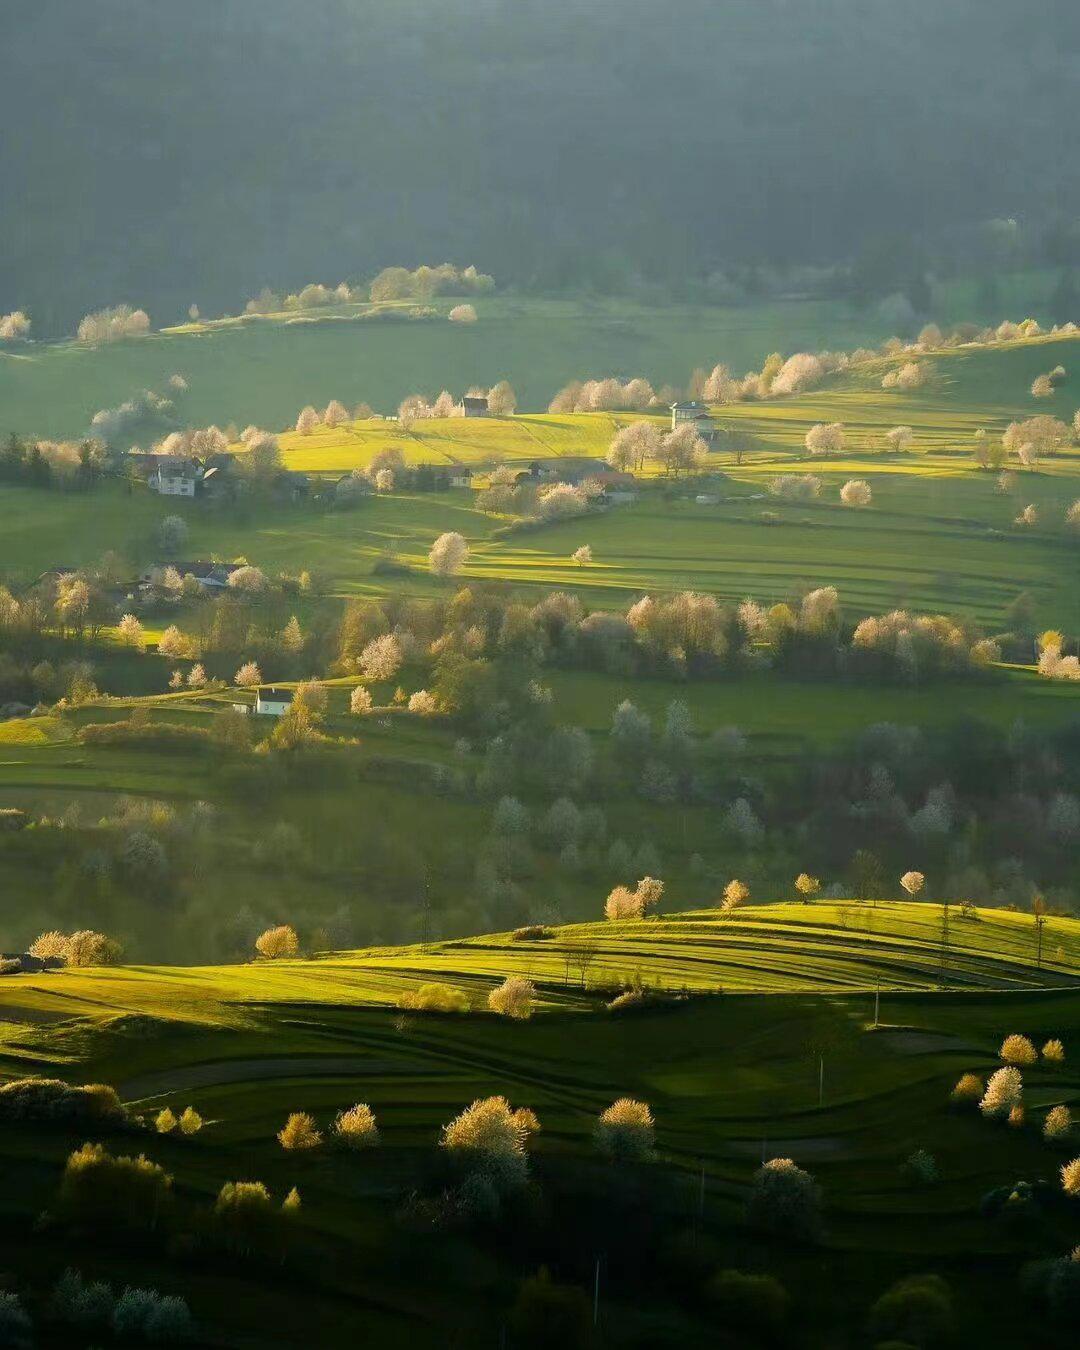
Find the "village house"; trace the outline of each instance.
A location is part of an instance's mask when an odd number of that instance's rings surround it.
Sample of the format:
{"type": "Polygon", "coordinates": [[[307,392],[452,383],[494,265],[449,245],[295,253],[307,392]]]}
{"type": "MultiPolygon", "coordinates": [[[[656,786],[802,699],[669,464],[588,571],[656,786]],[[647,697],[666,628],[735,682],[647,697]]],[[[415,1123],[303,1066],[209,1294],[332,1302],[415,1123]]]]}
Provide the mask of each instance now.
{"type": "Polygon", "coordinates": [[[275,687],[259,688],[256,694],[256,700],[253,711],[258,715],[263,715],[279,717],[284,715],[292,705],[294,697],[294,690],[275,687]]]}
{"type": "Polygon", "coordinates": [[[228,586],[229,578],[242,564],[217,562],[206,560],[193,560],[195,561],[156,562],[149,565],[140,573],[139,584],[143,587],[157,587],[162,585],[167,572],[171,567],[182,578],[188,575],[193,576],[205,590],[211,591],[222,590],[228,586]]]}
{"type": "Polygon", "coordinates": [[[683,424],[692,424],[698,435],[709,444],[719,437],[719,432],[707,405],[695,400],[674,402],[670,405],[671,419],[671,427],[673,431],[683,424]]]}
{"type": "Polygon", "coordinates": [[[147,484],[150,490],[162,496],[176,496],[194,498],[203,478],[203,467],[195,460],[163,455],[157,457],[157,463],[151,467],[147,479],[147,484]]]}
{"type": "Polygon", "coordinates": [[[472,484],[472,471],[468,466],[462,465],[455,465],[450,473],[449,483],[452,488],[469,488],[472,484]]]}
{"type": "Polygon", "coordinates": [[[462,397],[459,406],[462,415],[466,418],[487,417],[489,412],[487,396],[482,396],[467,395],[462,397]]]}

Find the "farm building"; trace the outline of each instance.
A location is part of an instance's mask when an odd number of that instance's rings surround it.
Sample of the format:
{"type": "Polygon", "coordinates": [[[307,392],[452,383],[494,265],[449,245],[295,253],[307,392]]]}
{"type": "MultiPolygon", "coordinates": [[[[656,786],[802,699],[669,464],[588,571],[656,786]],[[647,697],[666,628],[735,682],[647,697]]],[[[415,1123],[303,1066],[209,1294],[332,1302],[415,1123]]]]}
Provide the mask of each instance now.
{"type": "Polygon", "coordinates": [[[148,475],[147,483],[150,490],[164,496],[179,496],[193,498],[203,479],[203,470],[201,465],[195,460],[163,455],[157,457],[158,461],[151,469],[148,475]]]}
{"type": "Polygon", "coordinates": [[[181,578],[191,574],[204,589],[213,591],[226,588],[231,574],[237,570],[240,564],[217,562],[206,560],[194,560],[192,561],[162,562],[151,563],[139,576],[139,583],[143,586],[159,586],[163,584],[165,576],[169,569],[174,569],[181,578]]]}
{"type": "Polygon", "coordinates": [[[461,413],[465,418],[486,417],[489,411],[487,396],[482,396],[467,395],[462,397],[460,404],[461,413]]]}
{"type": "Polygon", "coordinates": [[[682,424],[692,424],[699,435],[708,443],[717,439],[719,432],[707,405],[695,400],[674,402],[670,405],[671,419],[671,428],[674,432],[682,424]]]}
{"type": "Polygon", "coordinates": [[[450,473],[449,482],[450,486],[456,488],[469,488],[472,483],[472,471],[467,465],[455,465],[450,473]]]}
{"type": "Polygon", "coordinates": [[[294,697],[294,691],[289,689],[270,687],[257,690],[254,710],[256,714],[281,717],[290,709],[294,697]]]}

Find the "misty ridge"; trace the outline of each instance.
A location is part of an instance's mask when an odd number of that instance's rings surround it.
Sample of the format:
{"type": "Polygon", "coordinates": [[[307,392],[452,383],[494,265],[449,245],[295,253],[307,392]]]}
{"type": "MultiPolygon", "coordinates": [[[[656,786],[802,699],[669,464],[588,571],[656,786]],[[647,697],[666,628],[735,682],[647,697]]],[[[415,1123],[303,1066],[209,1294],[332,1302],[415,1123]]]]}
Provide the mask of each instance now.
{"type": "Polygon", "coordinates": [[[1061,267],[1080,262],[1080,188],[1064,166],[1074,136],[1080,12],[1070,0],[1046,0],[1035,12],[1014,0],[908,0],[597,0],[576,6],[550,0],[264,0],[8,0],[0,17],[1,308],[32,312],[37,337],[67,334],[86,311],[125,301],[148,309],[156,325],[176,321],[196,296],[205,310],[234,310],[263,286],[286,287],[317,277],[359,279],[392,264],[473,260],[505,285],[550,292],[647,293],[648,298],[697,298],[696,284],[718,268],[855,262],[883,295],[923,266],[967,261],[986,221],[1015,218],[1043,252],[1033,260],[1061,267]]]}

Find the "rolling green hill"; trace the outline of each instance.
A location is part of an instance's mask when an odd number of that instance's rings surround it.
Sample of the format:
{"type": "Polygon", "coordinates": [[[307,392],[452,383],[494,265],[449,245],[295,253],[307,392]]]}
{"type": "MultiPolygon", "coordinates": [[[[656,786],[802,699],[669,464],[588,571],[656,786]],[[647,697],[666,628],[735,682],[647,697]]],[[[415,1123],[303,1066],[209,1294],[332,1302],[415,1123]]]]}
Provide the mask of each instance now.
{"type": "MultiPolygon", "coordinates": [[[[5,1265],[31,1287],[54,1278],[65,1264],[107,1274],[112,1238],[30,1221],[53,1203],[63,1158],[90,1133],[118,1153],[142,1149],[177,1177],[176,1222],[197,1223],[225,1180],[259,1178],[278,1199],[296,1185],[304,1208],[295,1254],[285,1264],[231,1263],[228,1285],[197,1251],[166,1257],[156,1239],[143,1243],[131,1277],[185,1294],[213,1346],[292,1346],[301,1333],[329,1347],[362,1333],[387,1346],[441,1344],[450,1309],[474,1335],[506,1315],[515,1276],[546,1249],[547,1223],[536,1218],[527,1250],[484,1229],[415,1232],[401,1216],[403,1200],[432,1168],[439,1128],[473,1099],[497,1092],[535,1111],[542,1128],[531,1151],[536,1194],[559,1212],[560,1276],[590,1288],[597,1243],[604,1243],[602,1314],[608,1336],[647,1324],[653,1312],[675,1318],[686,1345],[715,1344],[716,1317],[697,1285],[717,1264],[772,1271],[792,1289],[798,1317],[843,1338],[857,1338],[869,1304],[900,1273],[944,1267],[972,1301],[971,1325],[982,1327],[993,1285],[1012,1278],[1029,1245],[1022,1232],[979,1217],[978,1198],[990,1188],[1054,1174],[1064,1152],[1042,1141],[1038,1125],[1050,1104],[1080,1101],[1076,1067],[1080,924],[1051,919],[1044,969],[1035,970],[1029,918],[996,912],[954,922],[946,969],[941,971],[940,906],[764,906],[721,919],[715,912],[557,930],[548,942],[512,943],[503,935],[463,943],[341,954],[316,961],[219,968],[118,968],[4,977],[0,990],[3,1072],[111,1082],[143,1117],[193,1104],[207,1123],[191,1140],[84,1125],[5,1125],[0,1150],[7,1167],[5,1265]],[[817,1248],[757,1235],[741,1221],[751,1173],[765,1157],[792,1156],[824,1187],[826,1230],[817,1248]],[[1064,1038],[1067,1063],[1024,1069],[1029,1124],[1017,1130],[949,1106],[948,1093],[961,1072],[991,1073],[1004,1034],[1064,1038]],[[484,1011],[465,1015],[397,1014],[397,995],[431,977],[455,982],[480,1007],[492,984],[514,969],[536,978],[542,1004],[532,1022],[512,1023],[484,1011]],[[645,1169],[621,1168],[625,1195],[589,1139],[597,1112],[623,1094],[649,1102],[657,1120],[657,1159],[645,1169]],[[337,1111],[359,1099],[374,1108],[382,1145],[358,1156],[325,1145],[311,1154],[283,1153],[273,1137],[291,1110],[308,1110],[325,1131],[337,1111]],[[635,1266],[615,1234],[649,1196],[650,1228],[635,1227],[635,1243],[659,1261],[668,1241],[689,1241],[698,1256],[680,1266],[689,1282],[677,1312],[635,1266]],[[599,1000],[632,978],[696,993],[619,1017],[603,1012],[599,1000]],[[932,1153],[940,1180],[922,1188],[903,1180],[902,1163],[918,1147],[932,1153]],[[300,1330],[295,1295],[318,1288],[300,1330]],[[425,1268],[423,1303],[415,1300],[416,1261],[425,1268]],[[843,1262],[843,1288],[820,1276],[843,1262]]],[[[1054,1340],[1013,1304],[993,1314],[994,1330],[1040,1349],[1054,1340]]],[[[1046,1235],[1053,1251],[1069,1238],[1066,1223],[1046,1235]]]]}

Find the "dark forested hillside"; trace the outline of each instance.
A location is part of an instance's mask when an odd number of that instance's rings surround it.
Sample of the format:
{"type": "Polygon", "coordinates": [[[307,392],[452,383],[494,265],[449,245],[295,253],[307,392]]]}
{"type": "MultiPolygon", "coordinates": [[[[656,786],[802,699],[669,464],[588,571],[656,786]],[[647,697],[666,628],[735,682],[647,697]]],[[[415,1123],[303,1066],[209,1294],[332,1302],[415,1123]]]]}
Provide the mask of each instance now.
{"type": "Polygon", "coordinates": [[[585,0],[25,0],[6,0],[0,10],[0,309],[31,310],[37,334],[67,331],[86,309],[124,299],[148,307],[155,324],[172,321],[195,300],[208,312],[234,306],[260,287],[363,276],[388,263],[473,261],[504,279],[546,286],[608,283],[629,271],[663,282],[734,262],[831,260],[987,217],[1068,218],[1080,208],[1080,186],[1064,172],[1061,154],[1074,130],[1080,15],[1073,0],[1044,0],[1033,10],[1012,0],[585,0]]]}

